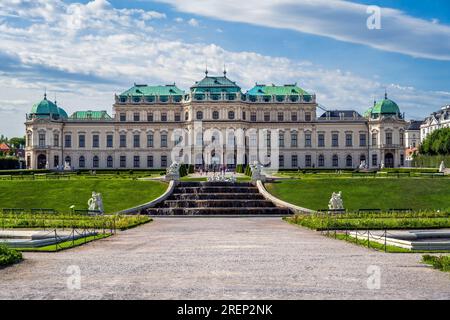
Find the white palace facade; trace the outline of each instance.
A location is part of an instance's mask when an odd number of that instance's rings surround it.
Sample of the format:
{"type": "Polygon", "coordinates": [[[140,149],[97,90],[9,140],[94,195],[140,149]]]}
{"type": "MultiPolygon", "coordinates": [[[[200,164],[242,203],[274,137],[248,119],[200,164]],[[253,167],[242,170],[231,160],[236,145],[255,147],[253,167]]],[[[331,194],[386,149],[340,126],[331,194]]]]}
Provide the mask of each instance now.
{"type": "Polygon", "coordinates": [[[247,164],[257,160],[264,164],[277,162],[280,169],[312,168],[345,169],[358,168],[363,160],[370,169],[384,167],[402,167],[405,161],[405,130],[408,125],[400,111],[398,105],[387,97],[377,102],[363,115],[353,110],[319,111],[315,96],[295,85],[258,85],[244,93],[239,86],[228,78],[225,71],[223,76],[209,76],[206,71],[206,76],[195,84],[186,92],[174,85],[152,86],[136,84],[130,89],[116,96],[112,117],[105,111],[77,111],[69,117],[61,107],[45,98],[34,106],[26,118],[26,159],[28,168],[57,170],[68,166],[75,170],[84,169],[159,169],[167,167],[175,160],[198,166],[223,165],[232,168],[239,164],[247,164]],[[264,145],[269,151],[263,157],[253,151],[264,145]]]}

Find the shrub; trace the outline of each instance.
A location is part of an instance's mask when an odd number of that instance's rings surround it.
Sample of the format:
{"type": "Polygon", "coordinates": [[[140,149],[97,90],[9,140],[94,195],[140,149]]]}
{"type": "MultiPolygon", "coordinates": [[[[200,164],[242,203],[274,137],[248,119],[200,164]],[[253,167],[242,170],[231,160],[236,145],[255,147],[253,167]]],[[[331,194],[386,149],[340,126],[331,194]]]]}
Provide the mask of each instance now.
{"type": "Polygon", "coordinates": [[[0,266],[5,266],[13,264],[21,261],[22,259],[22,254],[5,246],[0,244],[0,266]]]}
{"type": "Polygon", "coordinates": [[[425,263],[429,264],[433,266],[433,268],[441,270],[446,272],[450,272],[450,256],[438,256],[424,255],[422,259],[424,263],[425,263]]]}

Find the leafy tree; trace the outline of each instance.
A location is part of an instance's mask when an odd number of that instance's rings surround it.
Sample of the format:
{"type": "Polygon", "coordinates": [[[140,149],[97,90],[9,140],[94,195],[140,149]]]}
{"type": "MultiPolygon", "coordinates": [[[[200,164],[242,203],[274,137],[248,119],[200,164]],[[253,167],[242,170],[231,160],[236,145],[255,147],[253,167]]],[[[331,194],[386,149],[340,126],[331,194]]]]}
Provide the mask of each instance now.
{"type": "Polygon", "coordinates": [[[10,146],[15,149],[19,149],[20,147],[25,145],[25,137],[13,137],[15,138],[11,138],[9,141],[10,146]]]}
{"type": "Polygon", "coordinates": [[[425,139],[420,147],[420,153],[426,155],[450,155],[450,128],[442,128],[444,129],[435,130],[425,139]]]}

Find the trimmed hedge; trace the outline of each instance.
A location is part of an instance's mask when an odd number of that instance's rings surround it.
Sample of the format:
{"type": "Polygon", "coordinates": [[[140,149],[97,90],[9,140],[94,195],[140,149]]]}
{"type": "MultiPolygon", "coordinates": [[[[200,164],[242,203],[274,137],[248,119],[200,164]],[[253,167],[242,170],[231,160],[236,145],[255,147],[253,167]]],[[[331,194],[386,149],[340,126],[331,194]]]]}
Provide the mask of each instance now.
{"type": "Polygon", "coordinates": [[[16,169],[20,168],[20,164],[19,160],[15,158],[11,158],[7,157],[8,158],[0,158],[0,170],[7,170],[16,169]]]}
{"type": "Polygon", "coordinates": [[[432,156],[428,155],[418,155],[413,159],[412,164],[414,167],[435,168],[439,168],[440,165],[442,161],[444,161],[446,168],[450,168],[450,155],[447,156],[439,155],[432,156]]]}
{"type": "Polygon", "coordinates": [[[21,261],[22,259],[22,254],[5,246],[0,244],[0,266],[5,266],[13,264],[21,261]]]}

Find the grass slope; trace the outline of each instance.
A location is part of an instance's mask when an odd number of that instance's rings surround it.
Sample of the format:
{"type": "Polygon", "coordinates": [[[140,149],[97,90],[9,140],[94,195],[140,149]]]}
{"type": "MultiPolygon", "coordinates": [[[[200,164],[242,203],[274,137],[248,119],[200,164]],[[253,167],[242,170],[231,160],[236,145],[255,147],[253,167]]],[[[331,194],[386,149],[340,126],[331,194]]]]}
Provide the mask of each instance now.
{"type": "Polygon", "coordinates": [[[450,185],[450,179],[437,179],[423,178],[417,179],[411,178],[379,179],[365,179],[316,179],[286,180],[275,183],[266,184],[268,191],[277,197],[290,203],[315,210],[327,208],[332,192],[342,191],[343,195],[344,205],[347,210],[356,210],[366,208],[387,210],[393,208],[412,208],[415,210],[435,210],[439,209],[444,210],[450,209],[450,199],[449,195],[450,185]]]}
{"type": "Polygon", "coordinates": [[[60,180],[52,181],[45,180],[39,181],[0,181],[0,208],[22,208],[26,209],[37,208],[51,208],[63,213],[70,212],[69,206],[75,205],[77,209],[87,209],[87,202],[93,190],[102,194],[106,213],[112,213],[145,203],[152,200],[163,194],[167,187],[166,183],[153,181],[119,180],[98,180],[72,180],[64,181],[60,180]]]}

